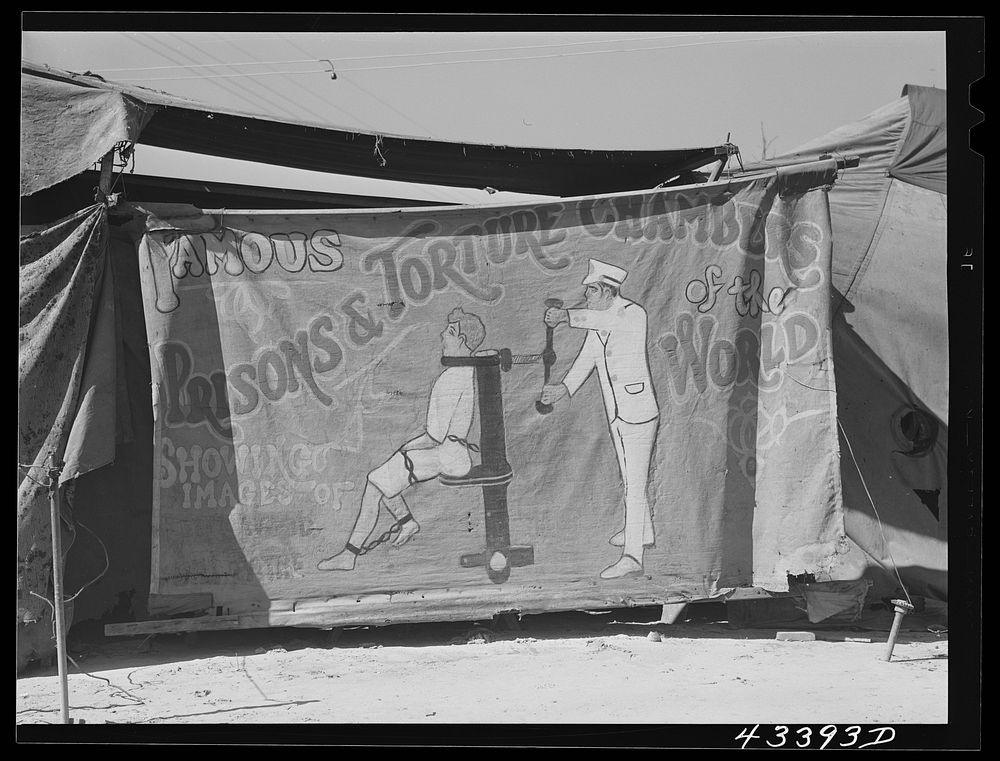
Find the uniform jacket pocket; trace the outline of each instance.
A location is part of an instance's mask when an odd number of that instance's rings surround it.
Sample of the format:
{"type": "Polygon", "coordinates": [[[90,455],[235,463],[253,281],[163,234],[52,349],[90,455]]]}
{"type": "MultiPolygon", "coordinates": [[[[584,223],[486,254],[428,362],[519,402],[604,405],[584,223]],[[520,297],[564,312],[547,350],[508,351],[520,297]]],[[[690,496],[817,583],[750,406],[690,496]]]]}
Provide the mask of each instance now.
{"type": "Polygon", "coordinates": [[[624,387],[627,393],[632,394],[637,394],[644,390],[644,383],[641,382],[639,383],[628,384],[624,387]]]}

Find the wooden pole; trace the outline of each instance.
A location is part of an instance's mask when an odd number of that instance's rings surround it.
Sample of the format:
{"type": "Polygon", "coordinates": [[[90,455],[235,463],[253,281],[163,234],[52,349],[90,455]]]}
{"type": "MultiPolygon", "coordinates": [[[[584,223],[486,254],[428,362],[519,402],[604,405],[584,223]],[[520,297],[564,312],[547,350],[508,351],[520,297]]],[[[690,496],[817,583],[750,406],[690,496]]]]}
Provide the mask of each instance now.
{"type": "Polygon", "coordinates": [[[716,182],[722,174],[728,162],[728,155],[721,158],[717,167],[712,172],[709,179],[709,182],[716,182]]]}
{"type": "Polygon", "coordinates": [[[114,148],[102,157],[101,162],[99,185],[99,189],[102,195],[106,197],[110,193],[115,151],[114,148]]]}
{"type": "Polygon", "coordinates": [[[914,610],[914,606],[907,601],[895,599],[892,602],[894,606],[894,617],[883,660],[890,661],[903,617],[908,613],[914,610]]]}
{"type": "Polygon", "coordinates": [[[51,468],[49,473],[50,507],[52,554],[52,570],[54,593],[54,613],[56,629],[57,663],[61,694],[60,706],[62,723],[67,724],[71,723],[69,715],[68,683],[66,661],[66,637],[64,613],[60,511],[60,495],[59,478],[62,466],[51,468]]]}

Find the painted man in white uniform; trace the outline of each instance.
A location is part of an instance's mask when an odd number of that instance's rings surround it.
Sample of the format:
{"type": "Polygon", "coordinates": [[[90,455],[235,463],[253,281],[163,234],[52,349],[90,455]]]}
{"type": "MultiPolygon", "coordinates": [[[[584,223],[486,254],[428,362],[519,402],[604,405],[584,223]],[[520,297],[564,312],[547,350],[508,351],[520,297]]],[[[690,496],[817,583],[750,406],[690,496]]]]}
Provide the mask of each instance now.
{"type": "Polygon", "coordinates": [[[596,368],[624,487],[625,519],[623,529],[610,538],[610,544],[623,547],[622,557],[599,574],[606,579],[641,574],[644,548],[655,543],[650,507],[646,495],[650,461],[658,425],[659,411],[649,371],[646,344],[647,315],[643,307],[620,296],[619,291],[628,273],[621,268],[591,258],[587,277],[583,281],[587,309],[547,309],[544,322],[552,328],[564,321],[572,327],[586,329],[587,335],[579,353],[560,384],[545,385],[541,402],[552,404],[568,395],[572,397],[596,368]]]}
{"type": "MultiPolygon", "coordinates": [[[[366,544],[378,521],[379,506],[383,504],[395,519],[394,528],[399,530],[392,540],[393,545],[400,546],[409,541],[420,529],[401,493],[408,487],[443,475],[463,476],[469,472],[472,464],[466,439],[472,424],[475,397],[474,366],[453,366],[445,368],[433,384],[429,398],[425,432],[404,444],[387,460],[368,474],[359,512],[352,533],[342,552],[317,563],[319,570],[353,570],[357,556],[367,552],[366,544]]],[[[441,334],[442,356],[470,356],[482,343],[485,337],[485,327],[478,316],[456,307],[448,316],[446,326],[441,334]]]]}

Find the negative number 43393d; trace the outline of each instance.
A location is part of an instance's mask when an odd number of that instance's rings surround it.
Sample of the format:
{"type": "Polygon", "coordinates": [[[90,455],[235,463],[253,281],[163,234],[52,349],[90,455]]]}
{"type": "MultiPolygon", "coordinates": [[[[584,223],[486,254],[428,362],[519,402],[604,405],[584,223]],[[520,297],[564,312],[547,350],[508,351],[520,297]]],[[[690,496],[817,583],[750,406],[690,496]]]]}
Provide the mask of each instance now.
{"type": "Polygon", "coordinates": [[[742,742],[741,749],[770,747],[774,748],[791,747],[822,749],[830,748],[848,748],[861,749],[892,742],[895,738],[895,730],[891,727],[876,727],[866,728],[856,725],[845,726],[835,725],[790,727],[786,725],[762,726],[756,723],[752,728],[744,728],[734,739],[742,742]]]}

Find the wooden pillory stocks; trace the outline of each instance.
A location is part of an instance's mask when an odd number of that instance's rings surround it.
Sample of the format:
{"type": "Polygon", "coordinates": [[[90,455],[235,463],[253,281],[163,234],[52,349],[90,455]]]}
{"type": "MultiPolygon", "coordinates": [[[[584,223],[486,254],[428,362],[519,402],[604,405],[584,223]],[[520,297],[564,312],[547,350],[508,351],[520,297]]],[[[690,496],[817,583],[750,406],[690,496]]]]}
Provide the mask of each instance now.
{"type": "MultiPolygon", "coordinates": [[[[459,562],[462,567],[485,566],[490,580],[498,584],[508,580],[512,568],[534,564],[533,546],[527,545],[511,545],[507,496],[507,489],[513,478],[513,471],[507,459],[502,394],[501,371],[508,372],[513,364],[531,364],[541,359],[544,365],[544,384],[549,382],[550,370],[556,358],[553,346],[553,328],[547,327],[545,350],[539,355],[513,355],[509,348],[468,357],[441,357],[445,367],[470,366],[474,368],[479,401],[481,462],[462,477],[440,475],[441,484],[452,487],[482,486],[485,518],[486,550],[462,555],[459,562]]],[[[541,414],[552,412],[552,406],[538,401],[535,409],[541,414]]],[[[557,299],[547,299],[544,306],[562,308],[562,302],[557,299]]]]}

